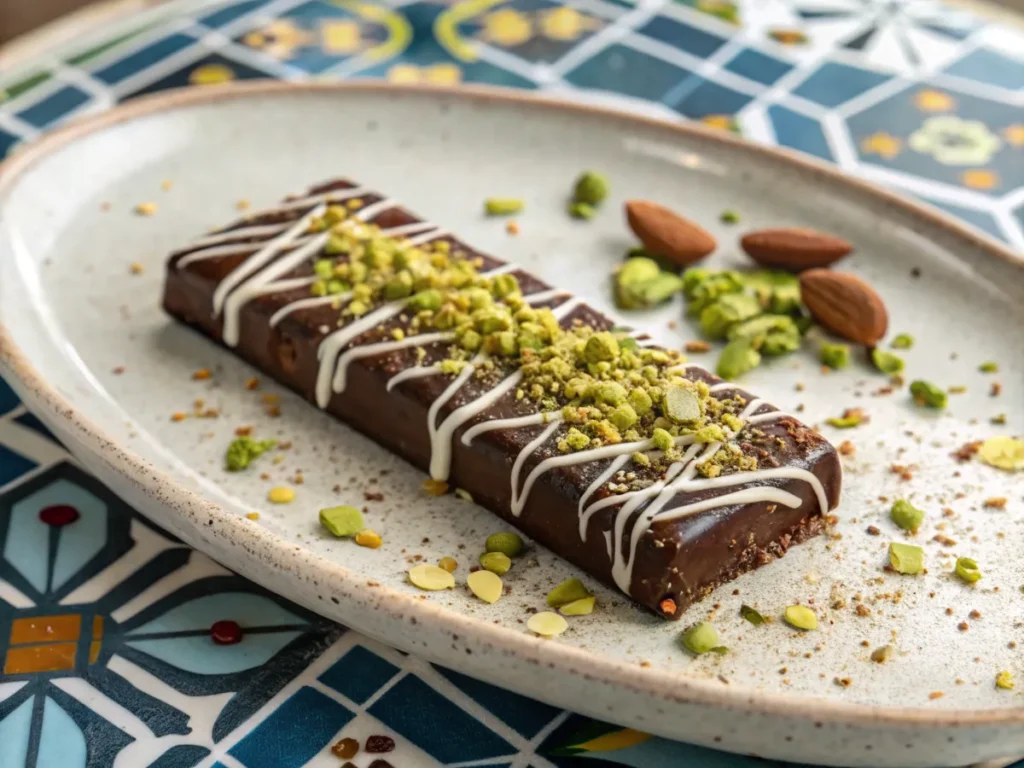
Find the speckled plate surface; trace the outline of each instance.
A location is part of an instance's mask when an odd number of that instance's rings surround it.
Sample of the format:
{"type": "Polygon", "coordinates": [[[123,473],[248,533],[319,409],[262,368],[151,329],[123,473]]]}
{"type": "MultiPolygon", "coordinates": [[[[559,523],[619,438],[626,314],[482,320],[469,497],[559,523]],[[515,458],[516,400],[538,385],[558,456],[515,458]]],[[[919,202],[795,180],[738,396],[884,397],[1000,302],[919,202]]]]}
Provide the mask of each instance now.
{"type": "MultiPolygon", "coordinates": [[[[224,91],[195,90],[146,99],[68,128],[19,153],[0,169],[0,333],[3,373],[85,466],[160,524],[249,578],[393,645],[540,699],[675,738],[741,752],[816,763],[873,766],[955,765],[1024,751],[1024,710],[1019,692],[996,690],[995,673],[1005,669],[1022,678],[1024,512],[1021,478],[949,456],[962,443],[996,434],[1019,434],[1024,416],[1024,271],[1014,254],[923,209],[791,156],[743,144],[726,135],[583,106],[489,92],[416,91],[386,86],[257,84],[224,91]],[[244,386],[255,371],[163,315],[159,307],[164,258],[171,248],[236,216],[239,199],[261,206],[331,175],[347,175],[384,190],[478,245],[609,308],[608,274],[631,242],[620,212],[622,200],[640,196],[663,202],[710,226],[721,242],[709,266],[743,265],[734,240],[745,227],[810,225],[844,235],[858,248],[846,265],[875,284],[890,307],[892,332],[910,332],[918,342],[906,355],[910,377],[966,387],[942,413],[923,413],[902,390],[879,395],[887,382],[859,360],[845,372],[822,375],[810,350],[782,359],[747,376],[744,385],[813,424],[855,405],[867,410],[871,422],[847,433],[823,428],[834,442],[853,442],[836,529],[726,587],[690,610],[682,624],[663,623],[591,580],[601,607],[553,642],[527,634],[523,621],[574,568],[537,546],[507,576],[513,593],[492,607],[476,601],[463,589],[427,596],[406,584],[407,559],[460,559],[459,583],[487,534],[503,529],[491,513],[453,498],[424,498],[420,473],[269,381],[255,393],[244,386]],[[929,513],[917,540],[926,549],[927,576],[902,577],[883,571],[887,543],[905,538],[888,520],[886,498],[909,497],[929,513]],[[372,551],[323,536],[315,512],[327,503],[362,502],[367,489],[385,497],[365,504],[385,546],[372,551]],[[294,444],[279,463],[232,475],[222,470],[224,447],[242,424],[294,444]],[[596,220],[584,225],[564,215],[564,195],[576,173],[593,166],[612,178],[614,194],[596,220]],[[738,616],[741,602],[774,616],[794,601],[815,603],[822,627],[800,635],[779,622],[755,628],[738,616]],[[730,653],[691,659],[678,646],[679,630],[711,615],[730,653]],[[519,237],[480,214],[482,197],[499,194],[526,198],[519,237]],[[950,574],[956,555],[974,556],[986,575],[973,589],[950,574]],[[266,490],[301,475],[305,478],[292,505],[270,506],[266,490]],[[171,421],[174,411],[192,412],[197,398],[220,416],[171,421]],[[888,643],[897,649],[889,663],[871,663],[870,651],[888,643]],[[264,393],[281,395],[281,418],[266,416],[264,393]],[[725,207],[742,213],[739,228],[717,223],[725,207]],[[157,203],[153,217],[132,212],[142,202],[157,203]],[[1000,374],[982,374],[978,364],[998,360],[1000,374]],[[214,371],[209,381],[191,379],[199,367],[214,371]],[[994,496],[1008,499],[1002,509],[984,506],[994,496]]],[[[676,345],[697,335],[678,304],[621,319],[676,345]]]]}

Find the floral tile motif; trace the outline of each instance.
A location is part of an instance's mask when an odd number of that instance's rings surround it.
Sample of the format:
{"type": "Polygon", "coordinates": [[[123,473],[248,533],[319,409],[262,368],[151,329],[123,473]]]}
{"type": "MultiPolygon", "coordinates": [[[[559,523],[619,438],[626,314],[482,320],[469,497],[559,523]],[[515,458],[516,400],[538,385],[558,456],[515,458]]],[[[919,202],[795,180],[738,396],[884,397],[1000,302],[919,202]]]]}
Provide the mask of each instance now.
{"type": "Polygon", "coordinates": [[[1024,184],[1024,120],[1019,109],[1007,104],[950,89],[942,89],[923,84],[908,87],[850,117],[848,123],[860,157],[864,162],[935,180],[953,186],[999,196],[1024,184]]]}
{"type": "Polygon", "coordinates": [[[211,53],[189,62],[178,66],[166,74],[158,74],[156,79],[140,85],[124,94],[125,99],[177,87],[216,85],[229,82],[272,77],[272,74],[218,53],[211,53]]]}

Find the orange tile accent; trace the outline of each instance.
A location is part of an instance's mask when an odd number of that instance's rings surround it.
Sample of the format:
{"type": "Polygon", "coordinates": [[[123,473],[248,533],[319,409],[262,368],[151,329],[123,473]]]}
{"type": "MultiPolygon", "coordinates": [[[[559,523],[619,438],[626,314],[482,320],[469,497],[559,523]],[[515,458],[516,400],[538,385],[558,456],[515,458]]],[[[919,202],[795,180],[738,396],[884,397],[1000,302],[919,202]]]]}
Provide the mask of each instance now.
{"type": "Polygon", "coordinates": [[[90,643],[88,662],[90,664],[94,664],[98,661],[102,643],[97,640],[90,643]]]}
{"type": "Polygon", "coordinates": [[[73,642],[17,648],[9,648],[4,668],[4,675],[39,673],[44,672],[74,670],[77,645],[73,642]]]}
{"type": "Polygon", "coordinates": [[[103,636],[103,630],[104,624],[102,616],[94,616],[92,624],[92,636],[94,640],[100,640],[103,636]]]}
{"type": "Polygon", "coordinates": [[[66,641],[76,641],[80,638],[81,626],[81,616],[73,614],[52,616],[36,617],[15,620],[12,624],[10,639],[11,645],[19,645],[31,643],[48,643],[66,641]]]}

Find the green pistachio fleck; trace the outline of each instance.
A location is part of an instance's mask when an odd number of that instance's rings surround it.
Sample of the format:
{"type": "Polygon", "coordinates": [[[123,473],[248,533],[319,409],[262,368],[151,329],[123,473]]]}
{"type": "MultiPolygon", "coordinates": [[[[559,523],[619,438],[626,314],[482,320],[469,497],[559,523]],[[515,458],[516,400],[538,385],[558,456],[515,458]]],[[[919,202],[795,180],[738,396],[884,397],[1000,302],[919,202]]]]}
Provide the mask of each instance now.
{"type": "Polygon", "coordinates": [[[962,580],[967,583],[972,583],[976,582],[982,578],[982,574],[976,561],[967,557],[959,557],[955,564],[955,574],[962,580]]]}
{"type": "Polygon", "coordinates": [[[512,565],[511,560],[508,555],[502,552],[487,552],[479,557],[479,563],[484,569],[492,572],[500,576],[508,572],[512,565]]]}
{"type": "Polygon", "coordinates": [[[229,445],[226,452],[226,467],[228,471],[241,471],[248,467],[251,462],[262,454],[276,445],[276,440],[271,439],[259,441],[247,436],[235,438],[229,445]]]}
{"type": "Polygon", "coordinates": [[[695,387],[679,383],[670,385],[665,392],[665,414],[672,420],[678,422],[691,422],[699,420],[703,416],[700,402],[695,387]]]}
{"type": "Polygon", "coordinates": [[[801,343],[801,334],[792,318],[786,315],[766,314],[732,325],[726,334],[729,339],[745,338],[750,340],[755,348],[761,353],[767,356],[776,356],[797,350],[801,343]]]}
{"type": "Polygon", "coordinates": [[[997,373],[999,370],[999,365],[995,362],[990,361],[982,363],[979,367],[979,371],[985,373],[997,373]]]}
{"type": "Polygon", "coordinates": [[[917,530],[923,521],[925,516],[924,511],[917,508],[904,499],[898,499],[893,504],[890,511],[890,518],[898,527],[904,530],[913,532],[917,530]]]}
{"type": "Polygon", "coordinates": [[[619,354],[619,346],[615,337],[612,333],[605,331],[592,334],[584,346],[584,359],[589,363],[596,363],[615,360],[619,354]]]}
{"type": "Polygon", "coordinates": [[[695,655],[700,655],[721,647],[717,631],[710,622],[702,622],[685,630],[681,636],[681,642],[686,649],[695,655]]]}
{"type": "Polygon", "coordinates": [[[511,198],[489,198],[484,201],[484,206],[486,214],[490,216],[502,216],[515,214],[521,212],[524,208],[524,203],[521,199],[511,198]]]}
{"type": "Polygon", "coordinates": [[[551,590],[546,599],[547,606],[557,608],[567,605],[575,601],[590,597],[590,593],[580,579],[576,578],[571,578],[564,581],[551,590]]]}
{"type": "Polygon", "coordinates": [[[728,343],[722,351],[717,364],[716,372],[722,379],[733,380],[757,367],[761,361],[761,355],[753,346],[749,339],[736,339],[728,343]]]}
{"type": "Polygon", "coordinates": [[[915,340],[910,334],[902,333],[893,338],[891,343],[891,347],[897,349],[909,349],[913,347],[915,340]]]}
{"type": "Polygon", "coordinates": [[[740,616],[744,619],[755,626],[759,626],[766,622],[766,618],[755,609],[747,605],[742,605],[740,609],[740,616]]]}
{"type": "Polygon", "coordinates": [[[804,606],[798,605],[787,606],[784,612],[784,618],[786,622],[795,628],[808,631],[817,629],[818,625],[817,617],[813,610],[804,606]]]}
{"type": "Polygon", "coordinates": [[[622,404],[626,401],[627,395],[625,388],[616,382],[613,381],[609,382],[603,382],[597,385],[594,395],[596,402],[612,406],[618,406],[622,404]]]}
{"type": "Polygon", "coordinates": [[[590,443],[590,439],[587,435],[576,428],[572,427],[565,436],[564,440],[568,448],[573,451],[580,451],[586,449],[590,443]]]}
{"type": "Polygon", "coordinates": [[[663,271],[655,260],[645,257],[637,257],[626,260],[618,270],[615,276],[615,296],[617,306],[623,309],[642,309],[655,306],[668,300],[683,287],[683,279],[671,272],[663,271]]]}
{"type": "Polygon", "coordinates": [[[674,445],[674,441],[672,435],[664,429],[660,428],[655,428],[652,437],[654,447],[661,451],[666,452],[670,450],[674,445]]]}
{"type": "Polygon", "coordinates": [[[408,301],[408,306],[411,311],[436,311],[440,309],[443,300],[441,292],[436,289],[425,289],[411,296],[408,301]]]}
{"type": "Polygon", "coordinates": [[[863,413],[860,409],[849,409],[840,417],[831,417],[826,419],[826,423],[836,428],[843,429],[852,428],[856,427],[865,422],[865,417],[863,413]]]}
{"type": "Polygon", "coordinates": [[[947,394],[945,391],[933,384],[922,380],[916,380],[910,384],[910,392],[915,402],[920,406],[936,409],[941,409],[946,407],[947,403],[947,394]]]}
{"type": "Polygon", "coordinates": [[[849,345],[841,343],[823,343],[820,349],[819,358],[822,364],[834,370],[840,370],[845,368],[849,365],[850,359],[850,349],[849,345]]]}
{"type": "Polygon", "coordinates": [[[637,423],[638,419],[636,411],[627,403],[623,403],[617,407],[608,417],[614,426],[622,432],[632,427],[637,423]]]}
{"type": "Polygon", "coordinates": [[[560,613],[567,616],[577,616],[588,615],[592,613],[595,605],[596,599],[593,595],[571,602],[559,608],[560,613]]]}
{"type": "Polygon", "coordinates": [[[761,306],[755,297],[745,294],[736,293],[723,295],[716,301],[710,304],[701,311],[699,317],[700,325],[706,336],[713,339],[725,338],[731,327],[740,322],[756,316],[761,313],[761,306]]]}
{"type": "Polygon", "coordinates": [[[893,569],[902,574],[913,575],[920,573],[923,568],[924,552],[921,547],[892,541],[889,546],[889,560],[893,569]]]}
{"type": "Polygon", "coordinates": [[[326,259],[318,259],[314,265],[314,272],[318,277],[326,280],[333,276],[334,264],[332,260],[326,259]]]}
{"type": "Polygon", "coordinates": [[[630,391],[627,396],[628,403],[633,409],[637,415],[642,417],[650,412],[653,406],[653,400],[645,389],[637,388],[630,391]]]}
{"type": "Polygon", "coordinates": [[[995,684],[996,688],[1004,690],[1012,690],[1015,686],[1013,675],[1011,672],[1005,670],[997,673],[995,680],[995,684]]]}
{"type": "Polygon", "coordinates": [[[319,518],[321,525],[336,537],[343,538],[354,536],[366,528],[363,516],[360,510],[354,506],[345,505],[320,509],[319,518]]]}
{"type": "Polygon", "coordinates": [[[790,273],[777,270],[760,270],[743,274],[742,279],[746,287],[752,291],[765,311],[783,315],[799,315],[802,310],[800,289],[798,277],[790,273]]]}
{"type": "Polygon", "coordinates": [[[413,285],[412,275],[407,271],[403,270],[389,279],[385,285],[384,294],[386,299],[391,300],[395,300],[411,296],[413,285]]]}
{"type": "Polygon", "coordinates": [[[522,539],[518,534],[511,532],[502,532],[490,535],[486,540],[485,547],[486,552],[490,553],[497,552],[502,553],[511,558],[518,556],[522,551],[524,547],[524,543],[522,539]]]}
{"type": "Polygon", "coordinates": [[[720,222],[728,224],[737,224],[740,220],[740,216],[735,210],[723,210],[720,215],[720,222]]]}
{"type": "Polygon", "coordinates": [[[504,298],[521,292],[518,278],[512,274],[502,274],[495,277],[492,282],[492,292],[496,298],[504,298]]]}
{"type": "Polygon", "coordinates": [[[904,368],[905,364],[903,359],[898,356],[875,347],[871,352],[871,358],[874,365],[880,372],[891,375],[901,372],[904,368]]]}
{"type": "Polygon", "coordinates": [[[579,176],[574,185],[573,200],[577,203],[581,203],[591,206],[598,206],[605,200],[609,191],[609,184],[607,179],[604,175],[594,171],[586,171],[579,176]]]}
{"type": "Polygon", "coordinates": [[[589,221],[596,213],[595,208],[587,203],[577,202],[570,202],[567,208],[568,212],[571,217],[585,221],[589,221]]]}

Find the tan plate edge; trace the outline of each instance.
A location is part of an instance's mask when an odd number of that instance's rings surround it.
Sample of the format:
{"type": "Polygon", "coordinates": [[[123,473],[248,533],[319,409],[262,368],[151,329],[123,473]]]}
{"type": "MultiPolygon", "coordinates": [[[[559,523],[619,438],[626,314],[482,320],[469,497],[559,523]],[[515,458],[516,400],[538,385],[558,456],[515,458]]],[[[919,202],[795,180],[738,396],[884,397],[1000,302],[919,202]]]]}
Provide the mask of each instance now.
{"type": "MultiPolygon", "coordinates": [[[[342,567],[318,557],[318,567],[332,576],[332,591],[356,601],[370,589],[382,590],[388,600],[379,604],[395,621],[434,623],[440,631],[496,646],[522,661],[545,667],[559,666],[602,683],[675,702],[729,707],[755,714],[788,715],[824,723],[927,727],[932,730],[950,727],[1024,725],[1024,708],[983,710],[941,710],[872,706],[811,698],[799,698],[679,675],[605,659],[595,654],[453,612],[432,603],[381,586],[371,587],[342,567]]],[[[707,127],[633,115],[608,108],[576,104],[533,94],[478,86],[454,88],[395,85],[372,81],[297,83],[254,81],[246,83],[181,89],[143,97],[105,113],[79,120],[34,142],[0,164],[0,202],[22,174],[48,154],[87,135],[136,118],[224,99],[291,93],[321,93],[374,92],[394,94],[430,92],[442,97],[480,102],[517,102],[575,114],[588,114],[675,132],[739,151],[779,159],[825,177],[859,195],[881,200],[969,245],[1024,269],[1024,259],[996,240],[967,228],[940,212],[845,174],[823,163],[786,150],[757,145],[707,127]]],[[[243,517],[230,513],[177,483],[113,441],[81,414],[41,377],[11,337],[7,327],[0,322],[0,362],[55,413],[67,419],[69,428],[112,470],[152,498],[162,498],[196,517],[207,516],[215,534],[219,526],[229,532],[233,546],[248,551],[263,549],[274,553],[277,572],[300,572],[311,558],[243,517]]]]}

